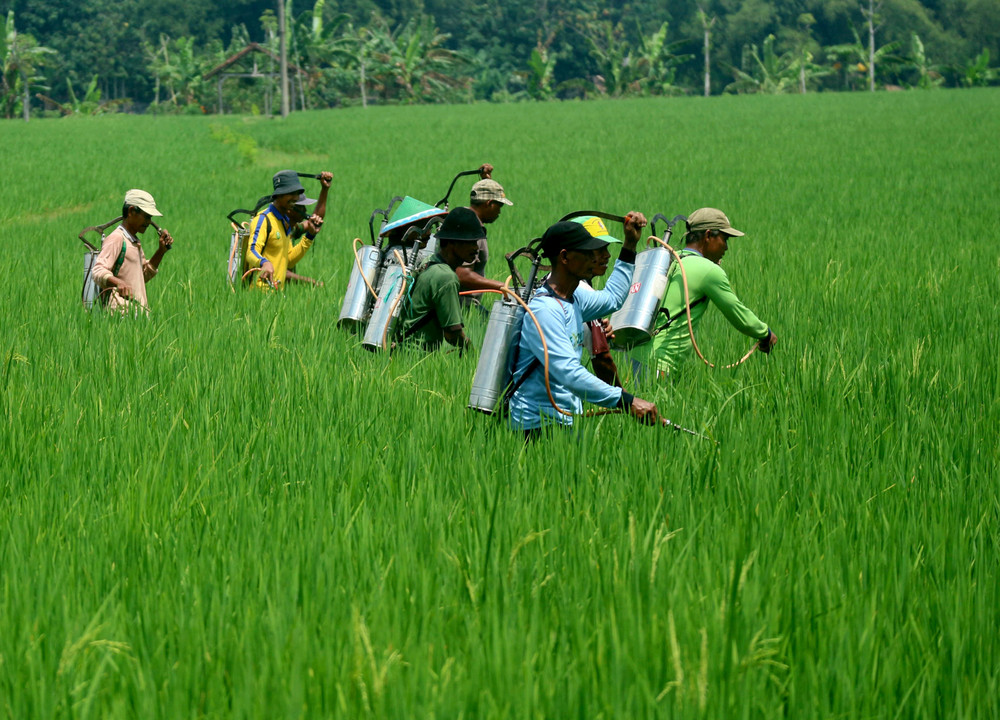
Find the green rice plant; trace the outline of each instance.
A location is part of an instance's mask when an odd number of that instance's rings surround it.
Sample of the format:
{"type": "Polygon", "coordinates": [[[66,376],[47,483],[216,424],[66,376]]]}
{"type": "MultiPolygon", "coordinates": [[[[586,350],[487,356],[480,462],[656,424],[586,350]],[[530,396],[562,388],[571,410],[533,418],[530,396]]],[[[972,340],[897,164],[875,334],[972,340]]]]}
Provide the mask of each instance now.
{"type": "MultiPolygon", "coordinates": [[[[0,348],[0,569],[0,712],[9,717],[802,717],[988,717],[998,714],[998,467],[997,260],[988,190],[1000,173],[991,132],[1000,97],[987,89],[962,92],[663,99],[497,106],[359,108],[274,119],[116,116],[0,126],[0,145],[12,171],[0,175],[0,221],[12,270],[0,291],[5,330],[0,348]],[[748,236],[734,241],[723,263],[738,293],[780,337],[775,351],[723,372],[690,362],[675,381],[632,386],[673,420],[718,440],[719,445],[611,416],[579,419],[576,429],[528,447],[496,421],[465,409],[476,357],[448,352],[371,354],[335,322],[351,266],[350,241],[367,237],[367,216],[398,193],[436,202],[455,173],[490,161],[514,203],[490,229],[490,275],[507,276],[501,258],[572,209],[686,213],[705,205],[721,207],[748,236]],[[224,280],[229,211],[268,193],[272,173],[285,168],[335,171],[327,223],[299,270],[326,282],[323,288],[290,287],[283,295],[231,291],[224,280]],[[80,228],[115,217],[130,186],[152,191],[176,242],[150,287],[150,317],[125,320],[80,308],[80,228]]],[[[710,309],[697,339],[711,360],[730,361],[750,345],[710,309]]],[[[479,346],[486,322],[473,313],[467,330],[479,346]]],[[[469,186],[458,183],[451,204],[463,202],[469,186]]]]}

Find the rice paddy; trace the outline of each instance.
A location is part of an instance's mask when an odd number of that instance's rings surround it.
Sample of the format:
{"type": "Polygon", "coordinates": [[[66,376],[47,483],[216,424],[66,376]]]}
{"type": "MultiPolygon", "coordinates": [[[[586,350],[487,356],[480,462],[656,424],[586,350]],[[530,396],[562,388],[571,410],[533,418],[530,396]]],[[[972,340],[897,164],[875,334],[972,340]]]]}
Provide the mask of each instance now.
{"type": "MultiPolygon", "coordinates": [[[[994,717],[1000,714],[1000,583],[998,254],[995,213],[1000,161],[995,129],[1000,93],[984,90],[345,110],[294,114],[286,121],[236,117],[111,117],[1,124],[0,223],[8,271],[0,291],[0,464],[0,715],[12,718],[300,717],[611,718],[666,717],[994,717]],[[435,203],[456,173],[490,161],[513,203],[490,229],[490,276],[506,277],[502,257],[572,210],[685,214],[701,206],[721,207],[743,232],[723,261],[735,290],[780,338],[774,352],[723,372],[691,362],[676,382],[631,385],[670,418],[720,443],[637,425],[622,416],[580,419],[576,431],[528,447],[493,419],[465,410],[477,353],[369,353],[335,323],[351,267],[351,239],[367,236],[370,211],[405,193],[435,203]],[[230,291],[225,280],[229,212],[269,192],[271,174],[282,169],[335,172],[326,225],[298,271],[325,281],[323,288],[292,287],[283,295],[230,291]],[[151,191],[176,242],[149,289],[150,316],[129,321],[81,309],[82,228],[115,218],[129,187],[151,191]]],[[[710,308],[698,339],[709,359],[731,363],[750,346],[710,308]]],[[[468,332],[479,347],[486,322],[470,314],[468,332]]],[[[460,181],[450,199],[463,203],[470,184],[460,181]]]]}

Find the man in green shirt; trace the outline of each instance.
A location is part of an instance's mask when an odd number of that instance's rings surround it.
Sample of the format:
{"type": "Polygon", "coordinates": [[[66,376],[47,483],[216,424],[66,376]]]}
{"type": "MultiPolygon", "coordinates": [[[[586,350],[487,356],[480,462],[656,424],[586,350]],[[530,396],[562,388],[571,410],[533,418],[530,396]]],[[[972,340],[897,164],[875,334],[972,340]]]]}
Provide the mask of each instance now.
{"type": "MultiPolygon", "coordinates": [[[[692,326],[696,332],[709,300],[718,307],[730,324],[743,334],[758,340],[758,349],[768,354],[776,341],[776,336],[733,292],[727,275],[719,264],[727,250],[730,237],[742,237],[744,233],[731,227],[729,219],[722,211],[712,208],[701,208],[690,215],[687,221],[686,247],[679,253],[687,278],[692,326]]],[[[634,356],[637,360],[661,373],[674,373],[691,353],[692,344],[686,316],[684,291],[681,273],[675,262],[671,267],[661,312],[667,315],[668,325],[654,337],[651,343],[638,349],[634,356]]]]}
{"type": "Polygon", "coordinates": [[[444,341],[463,350],[471,346],[471,342],[464,333],[462,312],[459,297],[460,283],[456,268],[475,259],[478,249],[478,242],[486,237],[482,223],[470,208],[458,207],[449,212],[437,233],[438,250],[418,272],[409,293],[409,299],[404,309],[402,329],[404,340],[416,340],[428,349],[435,349],[444,341]]]}

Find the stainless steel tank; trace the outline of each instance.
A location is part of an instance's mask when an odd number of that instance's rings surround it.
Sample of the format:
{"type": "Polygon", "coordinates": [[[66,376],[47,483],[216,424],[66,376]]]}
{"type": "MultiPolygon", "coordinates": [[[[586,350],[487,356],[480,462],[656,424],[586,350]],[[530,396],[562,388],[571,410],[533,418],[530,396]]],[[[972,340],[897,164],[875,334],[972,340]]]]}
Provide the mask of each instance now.
{"type": "Polygon", "coordinates": [[[338,324],[349,327],[356,327],[365,321],[369,316],[374,300],[368,286],[374,286],[378,269],[382,258],[381,252],[375,245],[363,245],[358,250],[358,259],[361,265],[359,269],[357,261],[352,264],[352,270],[347,288],[338,319],[338,324]]]}
{"type": "Polygon", "coordinates": [[[610,316],[610,322],[614,335],[612,343],[616,348],[629,348],[648,342],[652,337],[659,309],[662,303],[667,283],[667,276],[672,260],[670,252],[665,247],[654,247],[637,254],[632,284],[627,297],[621,308],[610,316]]]}
{"type": "Polygon", "coordinates": [[[82,293],[81,297],[84,307],[89,310],[98,302],[99,294],[99,289],[92,275],[92,270],[99,251],[87,251],[84,256],[84,276],[82,293]]]}
{"type": "Polygon", "coordinates": [[[395,263],[384,269],[378,290],[378,297],[375,301],[362,341],[362,346],[373,351],[387,349],[391,343],[395,322],[403,306],[403,294],[406,288],[406,280],[404,274],[404,268],[395,263]]]}
{"type": "Polygon", "coordinates": [[[506,298],[493,304],[473,381],[468,407],[490,414],[494,413],[510,380],[509,357],[513,340],[520,325],[525,310],[515,301],[506,298]]]}

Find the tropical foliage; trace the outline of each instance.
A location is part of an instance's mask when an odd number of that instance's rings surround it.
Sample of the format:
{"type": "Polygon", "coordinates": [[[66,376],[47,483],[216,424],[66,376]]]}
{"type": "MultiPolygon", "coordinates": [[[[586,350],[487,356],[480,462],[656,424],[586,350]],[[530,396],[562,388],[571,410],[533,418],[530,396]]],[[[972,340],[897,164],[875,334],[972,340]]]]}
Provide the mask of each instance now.
{"type": "MultiPolygon", "coordinates": [[[[860,6],[840,0],[643,0],[539,2],[532,0],[316,0],[306,9],[284,0],[294,109],[360,104],[400,104],[699,94],[703,92],[767,93],[982,86],[997,83],[997,69],[989,63],[1000,54],[1000,37],[988,30],[1000,26],[1000,3],[982,0],[868,0],[860,6]]],[[[279,106],[278,60],[280,49],[276,0],[192,0],[182,5],[140,0],[82,0],[73,4],[18,0],[19,32],[14,30],[13,0],[0,0],[7,22],[2,44],[3,74],[0,102],[5,117],[31,113],[32,98],[44,96],[34,110],[62,114],[74,103],[69,88],[87,88],[95,74],[104,107],[165,112],[275,112],[279,106]],[[205,76],[253,41],[264,50],[229,69],[235,76],[222,82],[205,76]]]]}

